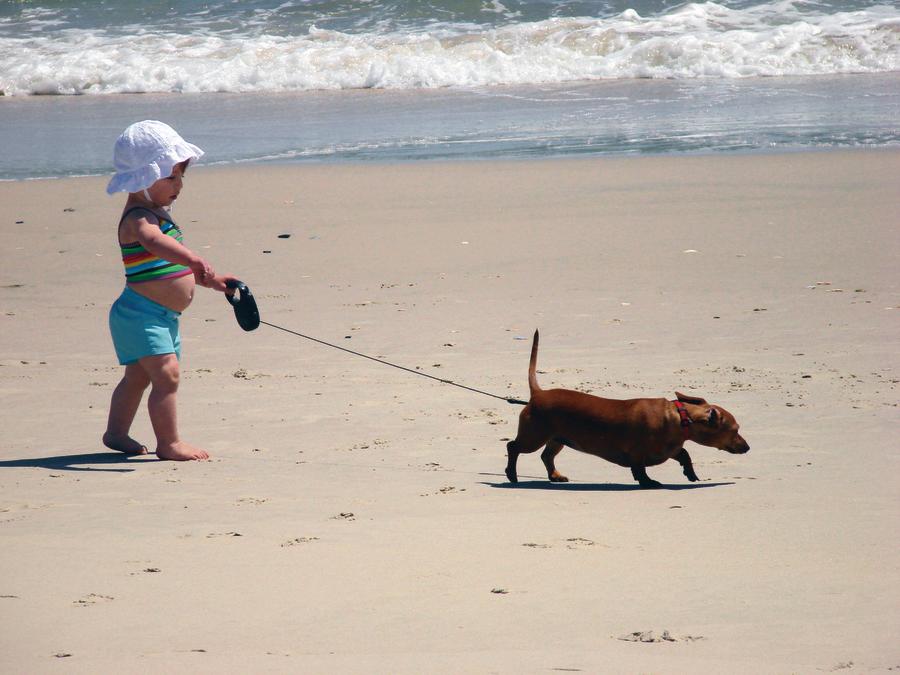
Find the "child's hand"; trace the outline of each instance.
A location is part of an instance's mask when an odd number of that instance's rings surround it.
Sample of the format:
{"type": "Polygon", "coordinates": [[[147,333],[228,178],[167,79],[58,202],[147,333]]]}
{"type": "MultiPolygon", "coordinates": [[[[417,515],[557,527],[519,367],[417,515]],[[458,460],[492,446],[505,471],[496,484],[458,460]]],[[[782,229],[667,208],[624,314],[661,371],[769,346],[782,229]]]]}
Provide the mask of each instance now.
{"type": "Polygon", "coordinates": [[[232,288],[228,288],[226,284],[230,281],[238,281],[235,277],[228,275],[223,275],[219,276],[215,276],[209,280],[205,285],[214,290],[225,293],[228,295],[234,295],[236,289],[232,288]]]}
{"type": "Polygon", "coordinates": [[[215,277],[215,272],[209,263],[201,258],[198,258],[190,264],[190,268],[193,272],[198,283],[204,286],[208,286],[210,280],[215,277]]]}

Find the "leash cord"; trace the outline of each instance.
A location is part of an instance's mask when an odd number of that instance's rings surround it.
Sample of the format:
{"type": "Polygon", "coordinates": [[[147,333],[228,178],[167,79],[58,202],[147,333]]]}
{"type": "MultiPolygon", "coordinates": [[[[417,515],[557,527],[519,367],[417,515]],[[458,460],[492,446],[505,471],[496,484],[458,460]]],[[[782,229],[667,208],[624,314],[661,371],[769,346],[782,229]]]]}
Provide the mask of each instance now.
{"type": "Polygon", "coordinates": [[[358,352],[294,331],[262,320],[260,320],[260,323],[293,335],[330,347],[385,365],[393,367],[413,374],[431,379],[441,383],[450,385],[501,400],[514,405],[527,405],[527,402],[516,398],[504,397],[454,382],[450,380],[437,377],[358,352]]]}

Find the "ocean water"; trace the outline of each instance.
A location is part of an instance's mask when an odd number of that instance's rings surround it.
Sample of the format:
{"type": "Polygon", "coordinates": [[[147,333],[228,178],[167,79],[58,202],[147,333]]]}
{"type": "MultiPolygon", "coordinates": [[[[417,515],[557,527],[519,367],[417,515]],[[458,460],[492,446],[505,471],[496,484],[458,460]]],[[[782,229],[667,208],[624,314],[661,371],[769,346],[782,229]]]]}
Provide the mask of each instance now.
{"type": "Polygon", "coordinates": [[[401,161],[422,159],[698,152],[722,152],[900,146],[900,4],[896,2],[761,0],[691,3],[666,0],[368,0],[137,1],[16,0],[0,4],[0,179],[106,173],[115,136],[130,122],[145,118],[164,119],[206,150],[212,163],[275,161],[401,161]]]}

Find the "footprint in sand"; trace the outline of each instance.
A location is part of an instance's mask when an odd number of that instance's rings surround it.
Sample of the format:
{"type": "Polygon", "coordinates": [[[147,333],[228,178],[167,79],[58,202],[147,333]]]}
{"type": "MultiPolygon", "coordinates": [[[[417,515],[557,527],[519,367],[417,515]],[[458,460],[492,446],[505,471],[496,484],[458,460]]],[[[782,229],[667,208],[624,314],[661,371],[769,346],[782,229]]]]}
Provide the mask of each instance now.
{"type": "Polygon", "coordinates": [[[259,505],[264,503],[268,500],[264,498],[245,497],[237,500],[236,503],[238,505],[259,505]]]}
{"type": "Polygon", "coordinates": [[[114,597],[100,594],[91,593],[83,598],[75,601],[72,603],[79,607],[86,607],[102,602],[106,602],[114,600],[114,597]]]}
{"type": "Polygon", "coordinates": [[[618,640],[633,642],[648,643],[674,642],[685,641],[689,642],[704,639],[702,636],[690,636],[690,635],[678,637],[673,636],[667,629],[658,634],[653,631],[637,631],[618,637],[618,640]]]}
{"type": "Polygon", "coordinates": [[[624,641],[648,643],[669,642],[675,642],[676,640],[670,635],[669,631],[665,630],[661,634],[657,635],[654,631],[637,631],[620,637],[617,639],[624,641]]]}
{"type": "Polygon", "coordinates": [[[436,492],[432,493],[424,493],[419,496],[428,496],[440,494],[461,493],[467,490],[464,488],[457,488],[454,486],[444,486],[436,492]]]}
{"type": "Polygon", "coordinates": [[[160,573],[163,571],[157,567],[146,567],[139,571],[131,572],[129,576],[134,576],[146,574],[160,573]]]}
{"type": "MultiPolygon", "coordinates": [[[[566,548],[572,550],[596,546],[598,544],[591,540],[581,537],[574,537],[572,538],[567,538],[565,541],[566,548]]],[[[532,542],[527,542],[522,544],[522,546],[535,549],[539,548],[543,549],[552,548],[552,545],[532,542]]]]}
{"type": "Polygon", "coordinates": [[[320,540],[318,537],[299,537],[287,541],[281,544],[281,547],[289,547],[312,542],[320,540]]]}

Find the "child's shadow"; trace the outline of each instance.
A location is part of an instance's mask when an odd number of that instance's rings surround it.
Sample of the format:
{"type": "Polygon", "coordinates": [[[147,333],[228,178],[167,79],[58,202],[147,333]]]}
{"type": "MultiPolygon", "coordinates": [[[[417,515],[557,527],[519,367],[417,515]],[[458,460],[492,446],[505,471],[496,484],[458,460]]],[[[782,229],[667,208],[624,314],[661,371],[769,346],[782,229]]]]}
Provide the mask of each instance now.
{"type": "Polygon", "coordinates": [[[89,453],[8,460],[0,461],[0,468],[43,468],[53,470],[76,471],[125,472],[132,472],[135,468],[103,468],[95,465],[123,465],[146,461],[150,458],[155,461],[157,457],[153,454],[139,455],[128,455],[118,452],[101,452],[97,453],[89,453]]]}

